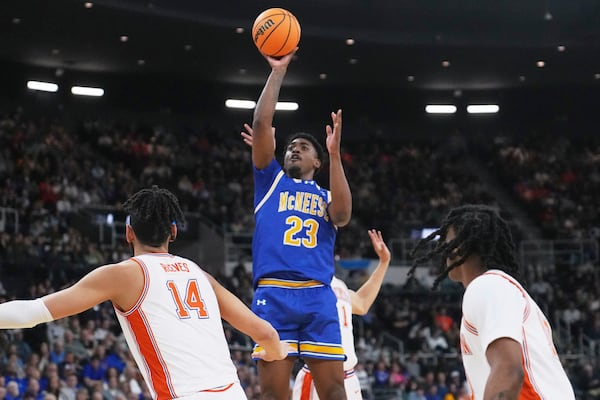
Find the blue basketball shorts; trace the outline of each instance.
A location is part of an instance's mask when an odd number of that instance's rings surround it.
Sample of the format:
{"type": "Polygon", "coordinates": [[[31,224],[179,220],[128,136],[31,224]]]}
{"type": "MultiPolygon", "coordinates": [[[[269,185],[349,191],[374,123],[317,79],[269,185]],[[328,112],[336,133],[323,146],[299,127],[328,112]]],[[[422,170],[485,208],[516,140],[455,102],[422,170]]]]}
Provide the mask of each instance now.
{"type": "Polygon", "coordinates": [[[340,325],[336,305],[337,299],[331,287],[315,281],[305,282],[262,279],[259,283],[254,295],[252,306],[252,311],[260,317],[270,322],[278,332],[281,340],[289,344],[289,355],[311,358],[338,360],[344,361],[346,357],[341,342],[340,325]]]}

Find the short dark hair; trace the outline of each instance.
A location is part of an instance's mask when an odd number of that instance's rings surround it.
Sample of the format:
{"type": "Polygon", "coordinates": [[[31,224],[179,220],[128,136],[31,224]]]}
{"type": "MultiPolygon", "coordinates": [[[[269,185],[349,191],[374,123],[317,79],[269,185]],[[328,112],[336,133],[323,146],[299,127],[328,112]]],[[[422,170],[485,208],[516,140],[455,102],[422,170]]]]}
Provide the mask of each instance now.
{"type": "Polygon", "coordinates": [[[508,224],[500,215],[497,209],[490,206],[489,205],[465,205],[451,209],[442,222],[441,227],[425,238],[419,241],[411,253],[412,258],[427,243],[439,238],[434,248],[421,257],[415,258],[408,274],[412,274],[417,266],[426,262],[437,256],[441,257],[440,264],[441,272],[433,283],[433,290],[437,287],[441,281],[447,277],[449,271],[465,262],[469,256],[475,254],[479,255],[485,268],[503,270],[519,280],[519,268],[515,255],[515,244],[508,224]],[[451,226],[457,235],[452,241],[446,243],[445,239],[451,226]],[[449,258],[454,261],[447,266],[445,261],[449,258]]]}
{"type": "Polygon", "coordinates": [[[314,136],[308,133],[303,132],[299,132],[291,135],[287,140],[284,152],[287,151],[288,146],[296,139],[300,138],[308,140],[312,144],[315,149],[318,158],[321,162],[322,165],[325,161],[325,154],[324,150],[322,146],[314,136]]]}
{"type": "Polygon", "coordinates": [[[129,222],[140,242],[146,245],[157,247],[161,246],[171,235],[171,227],[173,223],[185,223],[185,218],[179,204],[177,197],[167,189],[162,189],[155,185],[149,189],[147,188],[139,191],[130,197],[123,205],[124,210],[129,214],[129,222]]]}

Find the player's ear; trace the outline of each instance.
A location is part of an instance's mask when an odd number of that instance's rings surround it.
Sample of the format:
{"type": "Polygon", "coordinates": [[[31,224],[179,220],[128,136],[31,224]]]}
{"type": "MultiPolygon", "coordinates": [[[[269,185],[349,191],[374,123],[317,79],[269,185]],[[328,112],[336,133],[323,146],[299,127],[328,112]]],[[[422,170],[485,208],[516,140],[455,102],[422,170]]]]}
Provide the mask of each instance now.
{"type": "Polygon", "coordinates": [[[127,224],[126,223],[126,228],[125,237],[126,241],[128,244],[132,244],[135,240],[136,238],[135,233],[131,225],[127,224]]]}
{"type": "Polygon", "coordinates": [[[174,242],[177,236],[177,225],[174,223],[172,223],[171,226],[171,232],[169,238],[169,242],[174,242]]]}

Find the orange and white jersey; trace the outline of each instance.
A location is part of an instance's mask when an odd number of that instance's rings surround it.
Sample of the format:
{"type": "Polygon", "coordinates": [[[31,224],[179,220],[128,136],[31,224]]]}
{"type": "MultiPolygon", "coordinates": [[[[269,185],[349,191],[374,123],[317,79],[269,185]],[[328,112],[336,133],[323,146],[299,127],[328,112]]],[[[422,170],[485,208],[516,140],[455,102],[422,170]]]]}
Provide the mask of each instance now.
{"type": "Polygon", "coordinates": [[[132,354],[154,398],[160,400],[194,396],[204,391],[223,391],[239,381],[236,369],[231,359],[227,342],[224,334],[220,312],[215,293],[207,277],[197,264],[187,259],[169,254],[144,254],[133,258],[143,271],[145,280],[144,289],[135,306],[125,312],[115,311],[132,354]]]}
{"type": "Polygon", "coordinates": [[[538,306],[524,289],[514,278],[500,270],[489,270],[472,281],[466,288],[462,306],[463,314],[460,333],[461,351],[467,378],[472,390],[472,398],[476,400],[482,399],[490,371],[485,352],[490,343],[497,339],[505,337],[513,339],[521,344],[523,353],[523,365],[525,377],[519,399],[562,400],[574,400],[575,396],[570,382],[562,366],[553,343],[551,327],[546,318],[538,306]]]}
{"type": "Polygon", "coordinates": [[[355,350],[354,342],[352,318],[352,304],[349,290],[346,284],[341,280],[335,277],[334,276],[331,282],[331,286],[337,298],[337,305],[342,341],[342,347],[347,358],[343,366],[345,371],[348,371],[354,368],[358,362],[355,350]]]}

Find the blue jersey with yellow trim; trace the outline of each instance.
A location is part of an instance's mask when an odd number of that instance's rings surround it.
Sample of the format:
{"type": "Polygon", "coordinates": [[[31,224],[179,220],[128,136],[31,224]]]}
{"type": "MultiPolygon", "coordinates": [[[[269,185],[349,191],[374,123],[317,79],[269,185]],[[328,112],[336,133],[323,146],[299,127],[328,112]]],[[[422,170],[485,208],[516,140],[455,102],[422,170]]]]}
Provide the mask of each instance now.
{"type": "Polygon", "coordinates": [[[253,239],[253,281],[255,288],[259,279],[264,277],[297,280],[316,280],[329,285],[334,274],[334,246],[336,238],[336,227],[331,221],[327,212],[327,207],[331,200],[330,192],[322,188],[312,180],[293,179],[286,175],[277,161],[274,159],[267,167],[261,170],[254,168],[254,180],[255,184],[254,201],[255,231],[253,239]]]}

